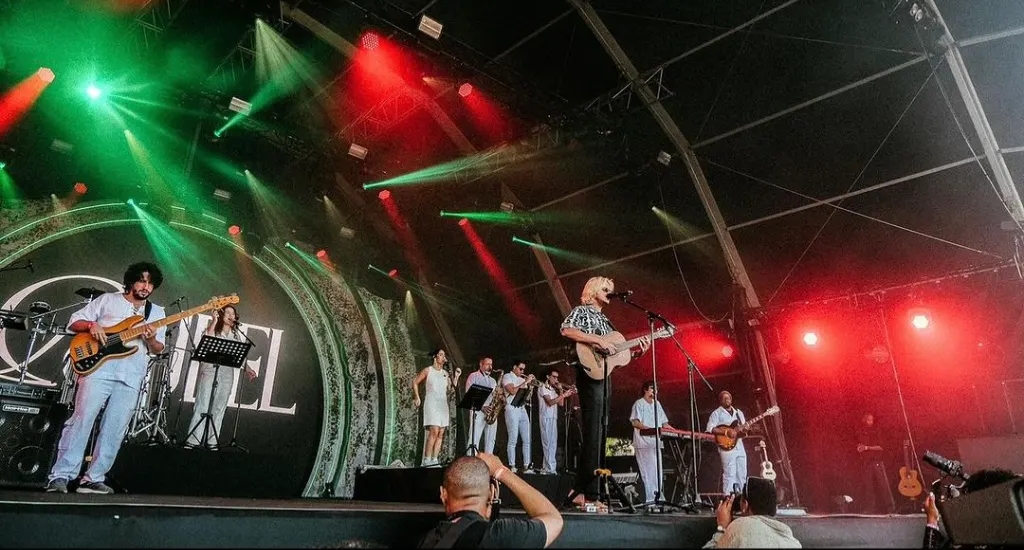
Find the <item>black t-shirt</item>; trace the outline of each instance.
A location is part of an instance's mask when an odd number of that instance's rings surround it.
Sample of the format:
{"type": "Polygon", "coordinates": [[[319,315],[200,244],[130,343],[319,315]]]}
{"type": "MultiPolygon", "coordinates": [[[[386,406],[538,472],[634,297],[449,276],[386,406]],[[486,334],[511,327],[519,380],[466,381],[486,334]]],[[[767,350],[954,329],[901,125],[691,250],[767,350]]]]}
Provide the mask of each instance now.
{"type": "Polygon", "coordinates": [[[460,536],[450,548],[544,548],[547,536],[544,524],[539,520],[521,518],[503,517],[491,523],[475,512],[468,511],[454,514],[446,520],[441,522],[421,539],[418,548],[435,548],[449,530],[462,521],[474,521],[460,536]]]}
{"type": "MultiPolygon", "coordinates": [[[[877,428],[873,426],[869,427],[862,425],[857,429],[856,435],[857,443],[867,446],[883,446],[877,428]]],[[[884,451],[870,450],[866,450],[857,454],[860,461],[866,463],[873,463],[883,460],[884,451]]],[[[853,451],[856,452],[856,446],[853,451]]]]}

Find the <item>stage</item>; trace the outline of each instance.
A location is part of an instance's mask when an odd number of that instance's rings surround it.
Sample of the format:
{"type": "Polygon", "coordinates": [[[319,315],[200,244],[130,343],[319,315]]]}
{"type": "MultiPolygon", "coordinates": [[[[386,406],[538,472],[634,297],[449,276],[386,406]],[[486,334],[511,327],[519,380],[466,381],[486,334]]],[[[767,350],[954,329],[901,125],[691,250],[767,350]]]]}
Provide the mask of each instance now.
{"type": "MultiPolygon", "coordinates": [[[[285,500],[133,495],[125,494],[105,495],[49,494],[38,491],[0,491],[0,547],[335,547],[353,539],[388,547],[414,547],[420,536],[444,515],[440,504],[383,503],[330,499],[293,499],[285,500]]],[[[622,514],[604,515],[564,512],[565,528],[553,547],[603,547],[701,547],[715,530],[714,515],[638,515],[622,514]]],[[[920,547],[924,524],[924,516],[844,516],[781,517],[805,547],[920,547]]],[[[506,510],[509,515],[523,514],[518,510],[506,510]]]]}

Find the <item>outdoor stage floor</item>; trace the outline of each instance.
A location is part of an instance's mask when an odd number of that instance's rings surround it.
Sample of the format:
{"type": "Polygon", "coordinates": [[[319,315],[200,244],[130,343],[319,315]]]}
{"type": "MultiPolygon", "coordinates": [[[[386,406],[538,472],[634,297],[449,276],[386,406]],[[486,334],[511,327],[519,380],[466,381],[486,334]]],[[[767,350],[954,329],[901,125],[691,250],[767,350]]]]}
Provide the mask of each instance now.
{"type": "MultiPolygon", "coordinates": [[[[49,494],[37,491],[0,491],[0,547],[338,547],[342,542],[356,539],[389,547],[410,547],[443,516],[441,505],[365,502],[336,499],[301,499],[281,500],[132,495],[126,494],[107,495],[49,494]]],[[[563,514],[567,524],[553,547],[667,547],[678,548],[702,546],[714,532],[715,520],[711,514],[601,515],[572,512],[563,514]]],[[[921,547],[924,516],[843,516],[782,517],[805,547],[921,547]]],[[[509,510],[502,513],[517,515],[522,511],[509,510]]]]}

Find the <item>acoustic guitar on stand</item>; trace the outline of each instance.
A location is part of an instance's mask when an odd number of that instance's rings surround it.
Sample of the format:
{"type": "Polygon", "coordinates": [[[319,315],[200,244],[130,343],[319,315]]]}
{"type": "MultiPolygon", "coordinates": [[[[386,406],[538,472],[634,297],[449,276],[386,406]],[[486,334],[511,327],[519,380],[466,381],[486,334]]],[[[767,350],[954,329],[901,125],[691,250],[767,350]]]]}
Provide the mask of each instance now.
{"type": "Polygon", "coordinates": [[[909,440],[904,440],[904,456],[905,464],[899,468],[899,474],[900,480],[898,486],[898,490],[901,495],[915,500],[923,491],[922,485],[918,478],[920,473],[910,467],[909,440]]]}
{"type": "MultiPolygon", "coordinates": [[[[580,363],[588,377],[596,381],[603,380],[606,375],[610,375],[614,369],[628,364],[632,357],[630,349],[637,346],[644,337],[640,337],[628,340],[619,332],[611,332],[602,337],[614,346],[614,352],[608,354],[595,345],[576,342],[576,352],[580,363]],[[607,372],[604,368],[607,364],[607,372]]],[[[653,336],[655,340],[671,337],[674,331],[670,326],[656,331],[653,336]]]]}
{"type": "Polygon", "coordinates": [[[757,447],[761,451],[763,459],[761,463],[760,477],[767,480],[774,481],[777,477],[773,464],[770,460],[767,453],[766,443],[764,439],[762,439],[757,447]]]}
{"type": "Polygon", "coordinates": [[[80,376],[87,376],[100,367],[107,359],[130,356],[138,350],[138,346],[127,345],[128,342],[141,336],[149,328],[157,329],[203,312],[220,308],[239,303],[238,295],[233,295],[224,297],[214,297],[205,304],[143,325],[144,317],[140,315],[130,317],[111,327],[103,327],[106,334],[106,343],[102,344],[88,332],[78,333],[71,339],[69,352],[73,370],[80,376]]]}

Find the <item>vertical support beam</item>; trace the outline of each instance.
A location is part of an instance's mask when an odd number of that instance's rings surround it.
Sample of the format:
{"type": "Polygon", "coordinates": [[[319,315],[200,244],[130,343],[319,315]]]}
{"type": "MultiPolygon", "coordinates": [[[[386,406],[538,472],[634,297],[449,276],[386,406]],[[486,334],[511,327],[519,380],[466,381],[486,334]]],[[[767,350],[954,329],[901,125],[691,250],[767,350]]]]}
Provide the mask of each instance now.
{"type": "Polygon", "coordinates": [[[944,56],[951,71],[975,129],[984,149],[985,155],[1001,194],[1001,198],[1018,226],[1024,223],[1024,206],[1014,183],[978,95],[960,52],[960,47],[953,38],[934,0],[924,0],[942,27],[943,34],[941,41],[945,47],[944,56]]]}
{"type": "MultiPolygon", "coordinates": [[[[563,285],[547,251],[536,247],[530,247],[544,275],[549,287],[562,315],[566,316],[572,308],[563,285]]],[[[518,210],[524,210],[523,204],[507,185],[502,182],[501,189],[502,199],[513,203],[518,210]]],[[[534,232],[532,236],[538,244],[544,244],[538,232],[534,232]]]]}
{"type": "MultiPolygon", "coordinates": [[[[748,308],[760,308],[760,302],[708,184],[706,177],[690,144],[648,83],[641,76],[633,63],[587,0],[568,0],[574,7],[621,72],[632,84],[634,89],[663,131],[681,155],[722,248],[729,271],[735,283],[742,287],[744,303],[748,308]]],[[[777,404],[775,389],[764,340],[759,331],[755,331],[753,360],[757,362],[772,405],[777,404]]],[[[777,415],[768,425],[775,441],[784,472],[791,485],[792,494],[796,495],[796,489],[783,432],[781,415],[777,415]]]]}

